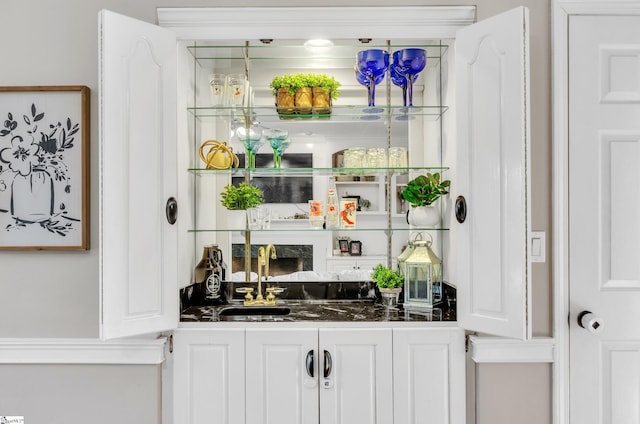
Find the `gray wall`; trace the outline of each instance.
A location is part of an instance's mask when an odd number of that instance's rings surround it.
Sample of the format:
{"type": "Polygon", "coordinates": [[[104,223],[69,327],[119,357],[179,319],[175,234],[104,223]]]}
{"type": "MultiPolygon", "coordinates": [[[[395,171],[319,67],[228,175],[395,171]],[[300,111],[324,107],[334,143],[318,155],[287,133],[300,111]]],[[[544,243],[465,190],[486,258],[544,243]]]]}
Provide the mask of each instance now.
{"type": "MultiPolygon", "coordinates": [[[[98,279],[98,106],[97,13],[104,8],[149,22],[156,22],[156,7],[185,6],[316,6],[318,1],[296,0],[221,0],[216,2],[193,0],[187,4],[174,0],[3,0],[0,5],[0,85],[87,85],[91,90],[91,250],[84,252],[0,252],[0,338],[92,338],[98,335],[99,306],[98,279]]],[[[28,424],[59,423],[114,422],[159,423],[159,366],[14,366],[2,365],[0,372],[0,415],[28,415],[28,424]],[[103,418],[87,420],[90,410],[103,418]],[[140,404],[127,402],[132,397],[140,400],[140,404]],[[20,386],[20,397],[11,389],[20,386]],[[44,401],[53,393],[52,401],[44,401]]],[[[551,141],[550,0],[485,0],[477,4],[478,21],[519,5],[529,6],[531,14],[531,82],[533,177],[533,230],[546,232],[550,240],[551,178],[551,141]]],[[[551,374],[549,365],[479,365],[475,371],[477,387],[477,422],[500,424],[513,422],[543,424],[551,421],[551,374]]],[[[534,335],[549,336],[552,329],[550,264],[534,264],[534,335]]],[[[402,5],[464,5],[477,3],[469,0],[403,0],[402,5]]],[[[367,6],[389,5],[388,0],[351,0],[350,5],[367,6]]],[[[342,6],[345,0],[322,0],[321,5],[342,6]]]]}

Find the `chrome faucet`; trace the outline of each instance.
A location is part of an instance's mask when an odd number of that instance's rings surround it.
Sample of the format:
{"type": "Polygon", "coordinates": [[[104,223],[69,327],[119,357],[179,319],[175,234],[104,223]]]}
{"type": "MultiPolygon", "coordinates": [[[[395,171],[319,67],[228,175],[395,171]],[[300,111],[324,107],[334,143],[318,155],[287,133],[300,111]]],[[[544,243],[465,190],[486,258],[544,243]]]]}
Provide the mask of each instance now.
{"type": "Polygon", "coordinates": [[[262,293],[262,286],[263,268],[265,280],[269,275],[269,259],[277,259],[276,250],[272,243],[264,247],[260,247],[258,251],[257,267],[258,269],[258,281],[257,294],[254,300],[248,291],[244,303],[246,305],[275,305],[275,297],[273,288],[266,288],[267,295],[265,299],[262,293]]]}

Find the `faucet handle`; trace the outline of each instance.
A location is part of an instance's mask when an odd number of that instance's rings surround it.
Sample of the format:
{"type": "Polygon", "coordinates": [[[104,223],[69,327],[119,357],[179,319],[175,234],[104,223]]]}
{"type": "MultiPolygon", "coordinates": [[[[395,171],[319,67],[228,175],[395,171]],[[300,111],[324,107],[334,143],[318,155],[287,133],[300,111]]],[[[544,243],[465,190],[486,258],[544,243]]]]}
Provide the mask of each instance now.
{"type": "Polygon", "coordinates": [[[276,298],[274,292],[275,292],[275,288],[273,287],[268,287],[270,288],[266,288],[267,295],[266,300],[269,303],[275,303],[276,298]]]}
{"type": "Polygon", "coordinates": [[[236,288],[236,292],[239,293],[245,293],[244,302],[245,305],[253,303],[253,295],[252,297],[253,288],[249,287],[244,287],[240,288],[236,288]]]}

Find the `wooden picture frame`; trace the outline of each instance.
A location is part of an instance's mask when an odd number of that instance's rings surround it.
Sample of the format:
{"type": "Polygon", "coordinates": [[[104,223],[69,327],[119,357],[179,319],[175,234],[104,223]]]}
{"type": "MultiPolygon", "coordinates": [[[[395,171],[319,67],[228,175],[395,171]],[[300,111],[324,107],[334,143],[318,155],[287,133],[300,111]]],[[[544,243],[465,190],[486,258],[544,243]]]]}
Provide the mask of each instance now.
{"type": "Polygon", "coordinates": [[[0,250],[89,250],[89,149],[90,127],[90,89],[85,86],[23,86],[19,87],[0,87],[0,250]]]}

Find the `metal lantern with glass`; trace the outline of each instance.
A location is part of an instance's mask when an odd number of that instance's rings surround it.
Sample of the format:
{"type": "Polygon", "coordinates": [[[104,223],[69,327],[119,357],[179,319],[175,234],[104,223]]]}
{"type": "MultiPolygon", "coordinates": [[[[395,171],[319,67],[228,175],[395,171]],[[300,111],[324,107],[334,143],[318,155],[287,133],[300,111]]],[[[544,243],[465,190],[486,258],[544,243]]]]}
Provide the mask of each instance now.
{"type": "Polygon", "coordinates": [[[431,248],[432,242],[424,240],[417,240],[413,242],[414,250],[404,263],[405,279],[405,291],[404,308],[431,308],[442,299],[441,295],[442,291],[442,262],[433,251],[431,248]]]}

